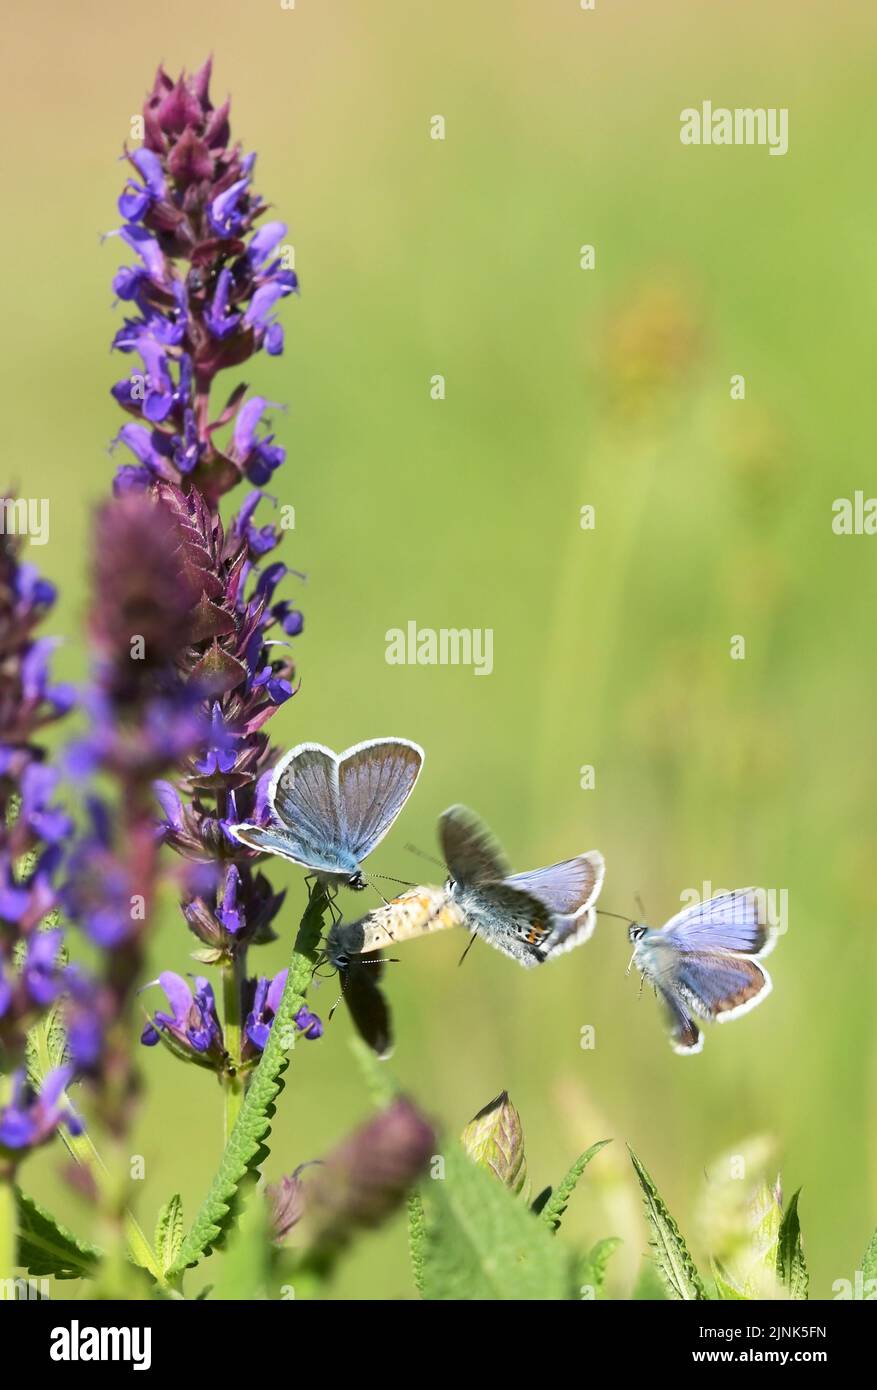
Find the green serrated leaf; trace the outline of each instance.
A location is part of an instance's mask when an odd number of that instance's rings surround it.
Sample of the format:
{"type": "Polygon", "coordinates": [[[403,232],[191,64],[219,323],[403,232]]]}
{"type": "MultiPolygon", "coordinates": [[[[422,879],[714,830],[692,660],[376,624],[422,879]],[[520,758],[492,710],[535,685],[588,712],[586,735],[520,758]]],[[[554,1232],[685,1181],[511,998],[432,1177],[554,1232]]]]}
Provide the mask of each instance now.
{"type": "Polygon", "coordinates": [[[67,1035],[64,1023],[62,1006],[56,1003],[26,1034],[26,1062],[28,1081],[38,1090],[46,1075],[54,1069],[64,1065],[68,1057],[67,1035]]]}
{"type": "Polygon", "coordinates": [[[487,1171],[475,1165],[456,1143],[445,1152],[445,1176],[426,1183],[422,1192],[427,1221],[426,1259],[424,1269],[424,1297],[430,1300],[497,1301],[571,1300],[578,1296],[571,1257],[522,1203],[487,1171]]]}
{"type": "Polygon", "coordinates": [[[609,1237],[598,1241],[579,1263],[580,1297],[598,1298],[604,1285],[606,1272],[609,1260],[614,1252],[624,1242],[618,1237],[609,1237]]]}
{"type": "Polygon", "coordinates": [[[688,1301],[706,1301],[707,1294],[680,1231],[659,1194],[649,1174],[632,1149],[628,1149],[642,1189],[646,1214],[652,1232],[651,1241],[656,1265],[671,1298],[688,1301]]]}
{"type": "Polygon", "coordinates": [[[174,1194],[162,1208],[159,1214],[156,1227],[154,1241],[155,1252],[161,1268],[165,1273],[174,1263],[180,1251],[183,1237],[183,1209],[182,1200],[179,1194],[174,1194]]]}
{"type": "Polygon", "coordinates": [[[809,1275],[804,1256],[798,1211],[799,1189],[790,1199],[780,1227],[777,1255],[776,1272],[782,1286],[791,1300],[802,1301],[808,1299],[809,1275]]]}
{"type": "Polygon", "coordinates": [[[603,1140],[596,1143],[577,1158],[559,1185],[554,1190],[541,1211],[541,1219],[552,1231],[556,1231],[559,1227],[573,1193],[583,1173],[593,1157],[612,1140],[603,1140]]]}
{"type": "Polygon", "coordinates": [[[875,1229],[864,1255],[862,1265],[863,1277],[865,1281],[872,1280],[877,1280],[877,1229],[875,1229]]]}
{"type": "Polygon", "coordinates": [[[427,1238],[425,1213],[421,1197],[418,1192],[412,1192],[409,1196],[407,1205],[408,1215],[408,1243],[414,1283],[418,1292],[423,1296],[424,1288],[424,1274],[427,1238]]]}
{"type": "Polygon", "coordinates": [[[730,1274],[720,1261],[714,1258],[711,1261],[712,1274],[715,1285],[717,1299],[721,1301],[746,1301],[745,1295],[735,1284],[730,1274]]]}
{"type": "Polygon", "coordinates": [[[59,1279],[79,1278],[92,1275],[103,1254],[96,1246],[81,1239],[57,1222],[53,1216],[32,1198],[16,1188],[18,1231],[18,1262],[33,1276],[54,1276],[59,1279]]]}
{"type": "Polygon", "coordinates": [[[207,1196],[168,1274],[177,1277],[221,1243],[232,1219],[240,1191],[245,1183],[252,1178],[269,1153],[266,1142],[289,1060],[287,1050],[289,1039],[295,1035],[294,1017],[302,1006],[318,955],[324,916],[329,907],[323,887],[317,886],[313,892],[300,926],[282,997],[260,1062],[253,1072],[240,1110],[207,1196]]]}

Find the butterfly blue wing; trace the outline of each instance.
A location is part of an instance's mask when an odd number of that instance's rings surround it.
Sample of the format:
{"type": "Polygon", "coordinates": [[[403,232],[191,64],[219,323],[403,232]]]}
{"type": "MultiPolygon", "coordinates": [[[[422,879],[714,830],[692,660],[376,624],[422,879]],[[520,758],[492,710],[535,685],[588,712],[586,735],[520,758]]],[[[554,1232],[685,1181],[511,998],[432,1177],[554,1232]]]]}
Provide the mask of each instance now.
{"type": "Polygon", "coordinates": [[[451,877],[457,883],[469,885],[506,879],[509,874],[510,867],[498,843],[484,823],[464,805],[454,805],[443,812],[439,820],[439,838],[442,852],[451,877]]]}
{"type": "Polygon", "coordinates": [[[547,960],[569,951],[587,941],[592,935],[596,925],[596,911],[592,906],[573,915],[563,915],[555,917],[553,926],[541,949],[543,958],[547,960]]]}
{"type": "Polygon", "coordinates": [[[282,826],[265,827],[254,824],[243,823],[229,827],[230,831],[239,842],[252,849],[274,854],[316,872],[332,874],[345,872],[347,866],[342,864],[329,853],[321,853],[312,845],[300,839],[282,826]]]}
{"type": "Polygon", "coordinates": [[[358,863],[370,854],[387,833],[413,790],[423,763],[423,751],[419,746],[407,740],[388,738],[368,741],[346,750],[338,759],[338,771],[343,845],[358,863]]]}
{"type": "Polygon", "coordinates": [[[775,934],[767,920],[765,895],[756,889],[748,888],[717,895],[709,900],[686,907],[666,923],[660,934],[673,943],[679,952],[700,951],[727,951],[751,956],[767,954],[775,942],[775,934]]]}
{"type": "Polygon", "coordinates": [[[306,852],[302,861],[318,867],[327,862],[353,870],[356,866],[347,852],[339,783],[338,759],[332,750],[318,744],[301,744],[289,752],[275,767],[269,788],[268,798],[273,814],[306,852]]]}
{"type": "Polygon", "coordinates": [[[506,877],[503,881],[530,894],[544,903],[550,911],[561,916],[574,916],[588,907],[596,900],[602,886],[604,874],[604,857],[597,851],[592,851],[574,858],[543,868],[506,877]]]}
{"type": "Polygon", "coordinates": [[[646,933],[635,949],[634,958],[647,980],[651,982],[662,999],[669,1015],[672,1045],[679,1052],[699,1051],[703,1044],[693,1018],[723,1022],[739,1016],[757,1005],[771,992],[771,978],[758,961],[748,956],[721,951],[679,949],[673,938],[663,931],[651,931],[646,933]]]}
{"type": "Polygon", "coordinates": [[[672,976],[676,991],[689,1006],[695,1015],[710,1021],[724,1021],[748,1011],[766,997],[772,987],[770,977],[757,961],[750,958],[719,953],[689,952],[677,956],[672,976]]]}

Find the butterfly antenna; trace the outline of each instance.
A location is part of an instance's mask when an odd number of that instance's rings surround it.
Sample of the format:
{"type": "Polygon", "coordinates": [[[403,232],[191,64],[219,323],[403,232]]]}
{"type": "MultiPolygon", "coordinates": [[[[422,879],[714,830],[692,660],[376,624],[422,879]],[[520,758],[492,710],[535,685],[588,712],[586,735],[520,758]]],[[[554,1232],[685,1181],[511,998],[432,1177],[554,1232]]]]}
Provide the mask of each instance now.
{"type": "Polygon", "coordinates": [[[619,914],[602,909],[595,909],[598,915],[603,915],[623,921],[630,925],[636,925],[635,921],[627,916],[622,914],[619,914]]]}
{"type": "Polygon", "coordinates": [[[646,921],[646,913],[642,899],[638,892],[633,896],[642,920],[646,921]]]}
{"type": "Polygon", "coordinates": [[[465,949],[458,963],[458,967],[462,965],[468,954],[474,944],[476,937],[476,933],[471,931],[470,940],[465,949]]]}
{"type": "Polygon", "coordinates": [[[371,877],[377,877],[404,887],[409,888],[418,886],[412,882],[411,882],[383,874],[376,874],[371,877]]]}
{"type": "Polygon", "coordinates": [[[422,850],[411,843],[407,843],[404,847],[406,850],[431,863],[437,866],[444,872],[446,868],[445,864],[440,860],[434,856],[422,850]]]}

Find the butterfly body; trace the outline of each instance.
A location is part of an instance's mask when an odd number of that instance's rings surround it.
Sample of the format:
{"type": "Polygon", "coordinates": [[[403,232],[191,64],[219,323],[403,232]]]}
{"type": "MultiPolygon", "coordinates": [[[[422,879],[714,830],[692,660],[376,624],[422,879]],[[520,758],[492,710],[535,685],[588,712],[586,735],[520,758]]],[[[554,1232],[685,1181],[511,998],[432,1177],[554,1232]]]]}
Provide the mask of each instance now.
{"type": "Polygon", "coordinates": [[[406,740],[389,738],[366,741],[337,754],[320,744],[308,743],[297,746],[279,762],[271,777],[267,797],[273,820],[268,826],[244,823],[230,827],[235,838],[247,847],[280,856],[303,867],[331,888],[342,884],[358,892],[367,886],[360,864],[383,839],[403,807],[418,778],[424,755],[419,746],[406,740]]]}
{"type": "Polygon", "coordinates": [[[453,900],[447,887],[422,886],[414,888],[376,909],[356,922],[335,925],[330,929],[326,942],[326,959],[337,968],[343,967],[352,956],[370,952],[435,931],[465,924],[461,910],[453,900]]]}
{"type": "Polygon", "coordinates": [[[770,976],[759,962],[775,945],[776,934],[766,920],[763,895],[751,888],[720,894],[706,902],[686,908],[659,930],[633,923],[628,931],[633,948],[632,962],[660,996],[669,1019],[671,1046],[683,1055],[701,1051],[704,1041],[697,1020],[726,1022],[748,1011],[764,1000],[773,988],[770,976]]]}

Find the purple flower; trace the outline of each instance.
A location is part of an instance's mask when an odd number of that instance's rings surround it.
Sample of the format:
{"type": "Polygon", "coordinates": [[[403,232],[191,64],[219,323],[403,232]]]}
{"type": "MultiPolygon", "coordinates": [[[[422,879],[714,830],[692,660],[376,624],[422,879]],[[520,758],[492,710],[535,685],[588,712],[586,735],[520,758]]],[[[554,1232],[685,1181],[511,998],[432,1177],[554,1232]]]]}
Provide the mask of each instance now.
{"type": "Polygon", "coordinates": [[[224,237],[236,236],[243,230],[246,219],[246,212],[239,205],[250,180],[246,177],[235,182],[225,191],[213,199],[209,205],[208,215],[211,227],[217,236],[224,237]]]}
{"type": "Polygon", "coordinates": [[[64,933],[59,929],[33,932],[28,939],[22,973],[24,987],[31,1001],[39,1008],[44,1009],[53,1003],[58,996],[62,985],[62,974],[58,964],[58,955],[64,933]]]}
{"type": "Polygon", "coordinates": [[[239,412],[233,435],[233,455],[252,483],[262,486],[268,481],[273,471],[281,465],[285,457],[285,450],[280,446],[273,445],[273,435],[265,435],[260,439],[255,435],[267,402],[262,396],[251,397],[239,412]]]}
{"type": "Polygon", "coordinates": [[[233,936],[241,930],[242,922],[241,914],[237,907],[238,888],[240,883],[240,872],[236,866],[231,864],[226,872],[221,905],[218,906],[216,915],[223,928],[233,936]]]}
{"type": "MultiPolygon", "coordinates": [[[[263,976],[250,983],[253,992],[252,1003],[246,1019],[245,1033],[248,1039],[258,1051],[264,1050],[280,1003],[288,972],[285,968],[269,980],[263,976]]],[[[315,1040],[322,1036],[323,1026],[320,1018],[303,1006],[294,1017],[295,1025],[306,1039],[315,1040]]]]}
{"type": "Polygon", "coordinates": [[[232,283],[231,271],[226,267],[220,272],[211,304],[204,314],[205,321],[213,337],[222,340],[235,331],[241,320],[241,314],[229,312],[229,299],[232,283]]]}
{"type": "Polygon", "coordinates": [[[138,222],[151,206],[165,196],[165,179],[160,159],[151,150],[143,148],[136,151],[130,158],[143,179],[142,186],[130,179],[118,203],[120,215],[128,222],[138,222]]]}
{"type": "Polygon", "coordinates": [[[72,1066],[64,1066],[48,1072],[39,1091],[35,1092],[28,1084],[23,1069],[14,1075],[12,1100],[0,1113],[0,1147],[16,1151],[37,1146],[51,1138],[60,1123],[64,1123],[71,1134],[81,1134],[83,1127],[77,1115],[64,1101],[64,1092],[73,1075],[72,1066]]]}
{"type": "Polygon", "coordinates": [[[256,231],[252,237],[247,250],[247,257],[253,269],[257,270],[282,241],[287,232],[287,224],[278,220],[263,224],[260,229],[256,231]]]}
{"type": "Polygon", "coordinates": [[[210,733],[203,754],[195,760],[195,766],[198,772],[206,776],[229,773],[235,764],[235,745],[238,737],[226,726],[219,702],[214,702],[210,722],[210,733]]]}
{"type": "Polygon", "coordinates": [[[167,281],[167,267],[165,259],[158,242],[151,234],[139,225],[125,225],[117,233],[128,246],[140,256],[147,276],[157,286],[164,286],[167,281]]]}
{"type": "Polygon", "coordinates": [[[215,997],[211,986],[205,978],[196,976],[194,992],[184,978],[174,972],[166,971],[161,973],[157,981],[165,992],[171,1012],[156,1011],[142,1033],[141,1040],[145,1046],[154,1046],[163,1034],[190,1059],[218,1069],[224,1061],[224,1045],[221,1025],[217,1014],[215,997]]]}

